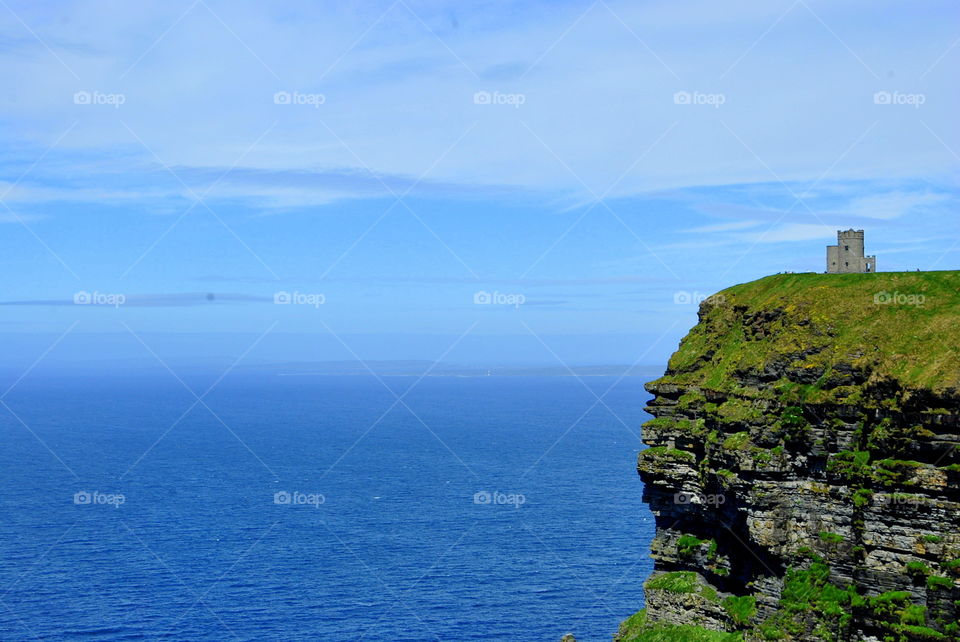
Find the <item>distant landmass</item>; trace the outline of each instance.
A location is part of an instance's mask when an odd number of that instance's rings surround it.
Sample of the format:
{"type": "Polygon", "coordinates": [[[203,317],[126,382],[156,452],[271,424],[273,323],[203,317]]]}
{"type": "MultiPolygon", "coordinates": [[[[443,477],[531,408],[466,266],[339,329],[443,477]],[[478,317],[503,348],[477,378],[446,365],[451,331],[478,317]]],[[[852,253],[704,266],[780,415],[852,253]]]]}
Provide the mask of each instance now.
{"type": "Polygon", "coordinates": [[[351,360],[257,365],[254,369],[271,371],[280,376],[369,375],[373,373],[379,376],[418,376],[445,377],[518,376],[634,376],[652,378],[661,375],[664,365],[636,365],[614,364],[610,365],[542,366],[535,365],[525,366],[489,366],[439,363],[425,360],[408,360],[361,361],[351,360]]]}

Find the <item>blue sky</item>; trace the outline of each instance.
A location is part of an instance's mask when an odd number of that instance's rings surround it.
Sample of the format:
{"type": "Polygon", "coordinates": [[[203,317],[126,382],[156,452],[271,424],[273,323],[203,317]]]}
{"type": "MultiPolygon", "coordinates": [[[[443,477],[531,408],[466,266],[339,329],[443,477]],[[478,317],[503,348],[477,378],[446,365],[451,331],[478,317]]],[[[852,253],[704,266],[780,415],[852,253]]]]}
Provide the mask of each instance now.
{"type": "Polygon", "coordinates": [[[45,364],[231,363],[242,355],[250,364],[349,359],[422,359],[474,364],[663,363],[697,316],[691,299],[778,271],[821,271],[826,246],[839,228],[863,228],[881,270],[957,268],[958,66],[960,10],[953,2],[780,1],[746,2],[486,2],[242,3],[215,1],[35,3],[4,0],[0,9],[2,151],[0,155],[0,261],[7,277],[0,292],[0,335],[12,369],[27,367],[43,354],[45,364]],[[95,304],[74,304],[80,292],[91,293],[95,304]],[[474,303],[477,292],[491,293],[492,304],[474,303]],[[290,293],[293,303],[275,304],[277,293],[290,293]]]}

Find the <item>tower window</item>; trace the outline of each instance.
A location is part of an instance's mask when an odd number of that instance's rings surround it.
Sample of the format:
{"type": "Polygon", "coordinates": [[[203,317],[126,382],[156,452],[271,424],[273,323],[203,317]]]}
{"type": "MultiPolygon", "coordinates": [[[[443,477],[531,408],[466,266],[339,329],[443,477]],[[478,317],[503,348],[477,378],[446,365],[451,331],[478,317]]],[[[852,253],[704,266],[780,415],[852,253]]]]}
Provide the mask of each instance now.
{"type": "Polygon", "coordinates": [[[846,246],[845,244],[844,249],[845,251],[849,251],[849,246],[846,246]]]}

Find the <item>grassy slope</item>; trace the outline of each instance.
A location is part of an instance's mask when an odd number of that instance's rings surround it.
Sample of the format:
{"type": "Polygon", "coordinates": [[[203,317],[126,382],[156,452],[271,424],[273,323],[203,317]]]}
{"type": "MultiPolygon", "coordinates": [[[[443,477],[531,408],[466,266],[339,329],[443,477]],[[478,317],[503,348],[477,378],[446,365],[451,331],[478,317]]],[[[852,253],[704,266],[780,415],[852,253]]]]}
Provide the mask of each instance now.
{"type": "Polygon", "coordinates": [[[719,390],[731,387],[731,372],[758,368],[782,355],[794,355],[813,346],[825,348],[821,353],[793,363],[799,367],[833,366],[840,363],[871,367],[875,378],[892,377],[908,388],[960,389],[960,271],[941,271],[835,275],[810,273],[775,275],[728,288],[717,295],[716,305],[707,305],[706,321],[693,329],[670,360],[670,369],[677,372],[665,380],[701,384],[719,390]],[[770,325],[771,334],[763,340],[750,340],[744,335],[742,306],[750,312],[783,309],[787,315],[770,325]],[[923,296],[923,305],[893,303],[877,306],[874,296],[881,292],[923,296]],[[711,349],[716,351],[708,364],[702,359],[711,349]]]}

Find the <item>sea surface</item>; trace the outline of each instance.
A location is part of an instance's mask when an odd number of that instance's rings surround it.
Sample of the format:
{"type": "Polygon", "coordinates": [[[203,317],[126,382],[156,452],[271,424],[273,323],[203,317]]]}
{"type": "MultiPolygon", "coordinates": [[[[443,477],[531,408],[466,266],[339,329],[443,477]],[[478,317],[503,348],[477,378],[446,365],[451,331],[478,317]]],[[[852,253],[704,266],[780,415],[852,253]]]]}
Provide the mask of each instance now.
{"type": "Polygon", "coordinates": [[[652,516],[643,504],[635,465],[646,394],[638,377],[465,377],[281,376],[199,374],[182,380],[165,375],[100,378],[29,376],[18,382],[0,404],[0,640],[495,640],[556,642],[569,631],[581,641],[608,640],[620,621],[643,606],[642,583],[651,570],[652,516]]]}

